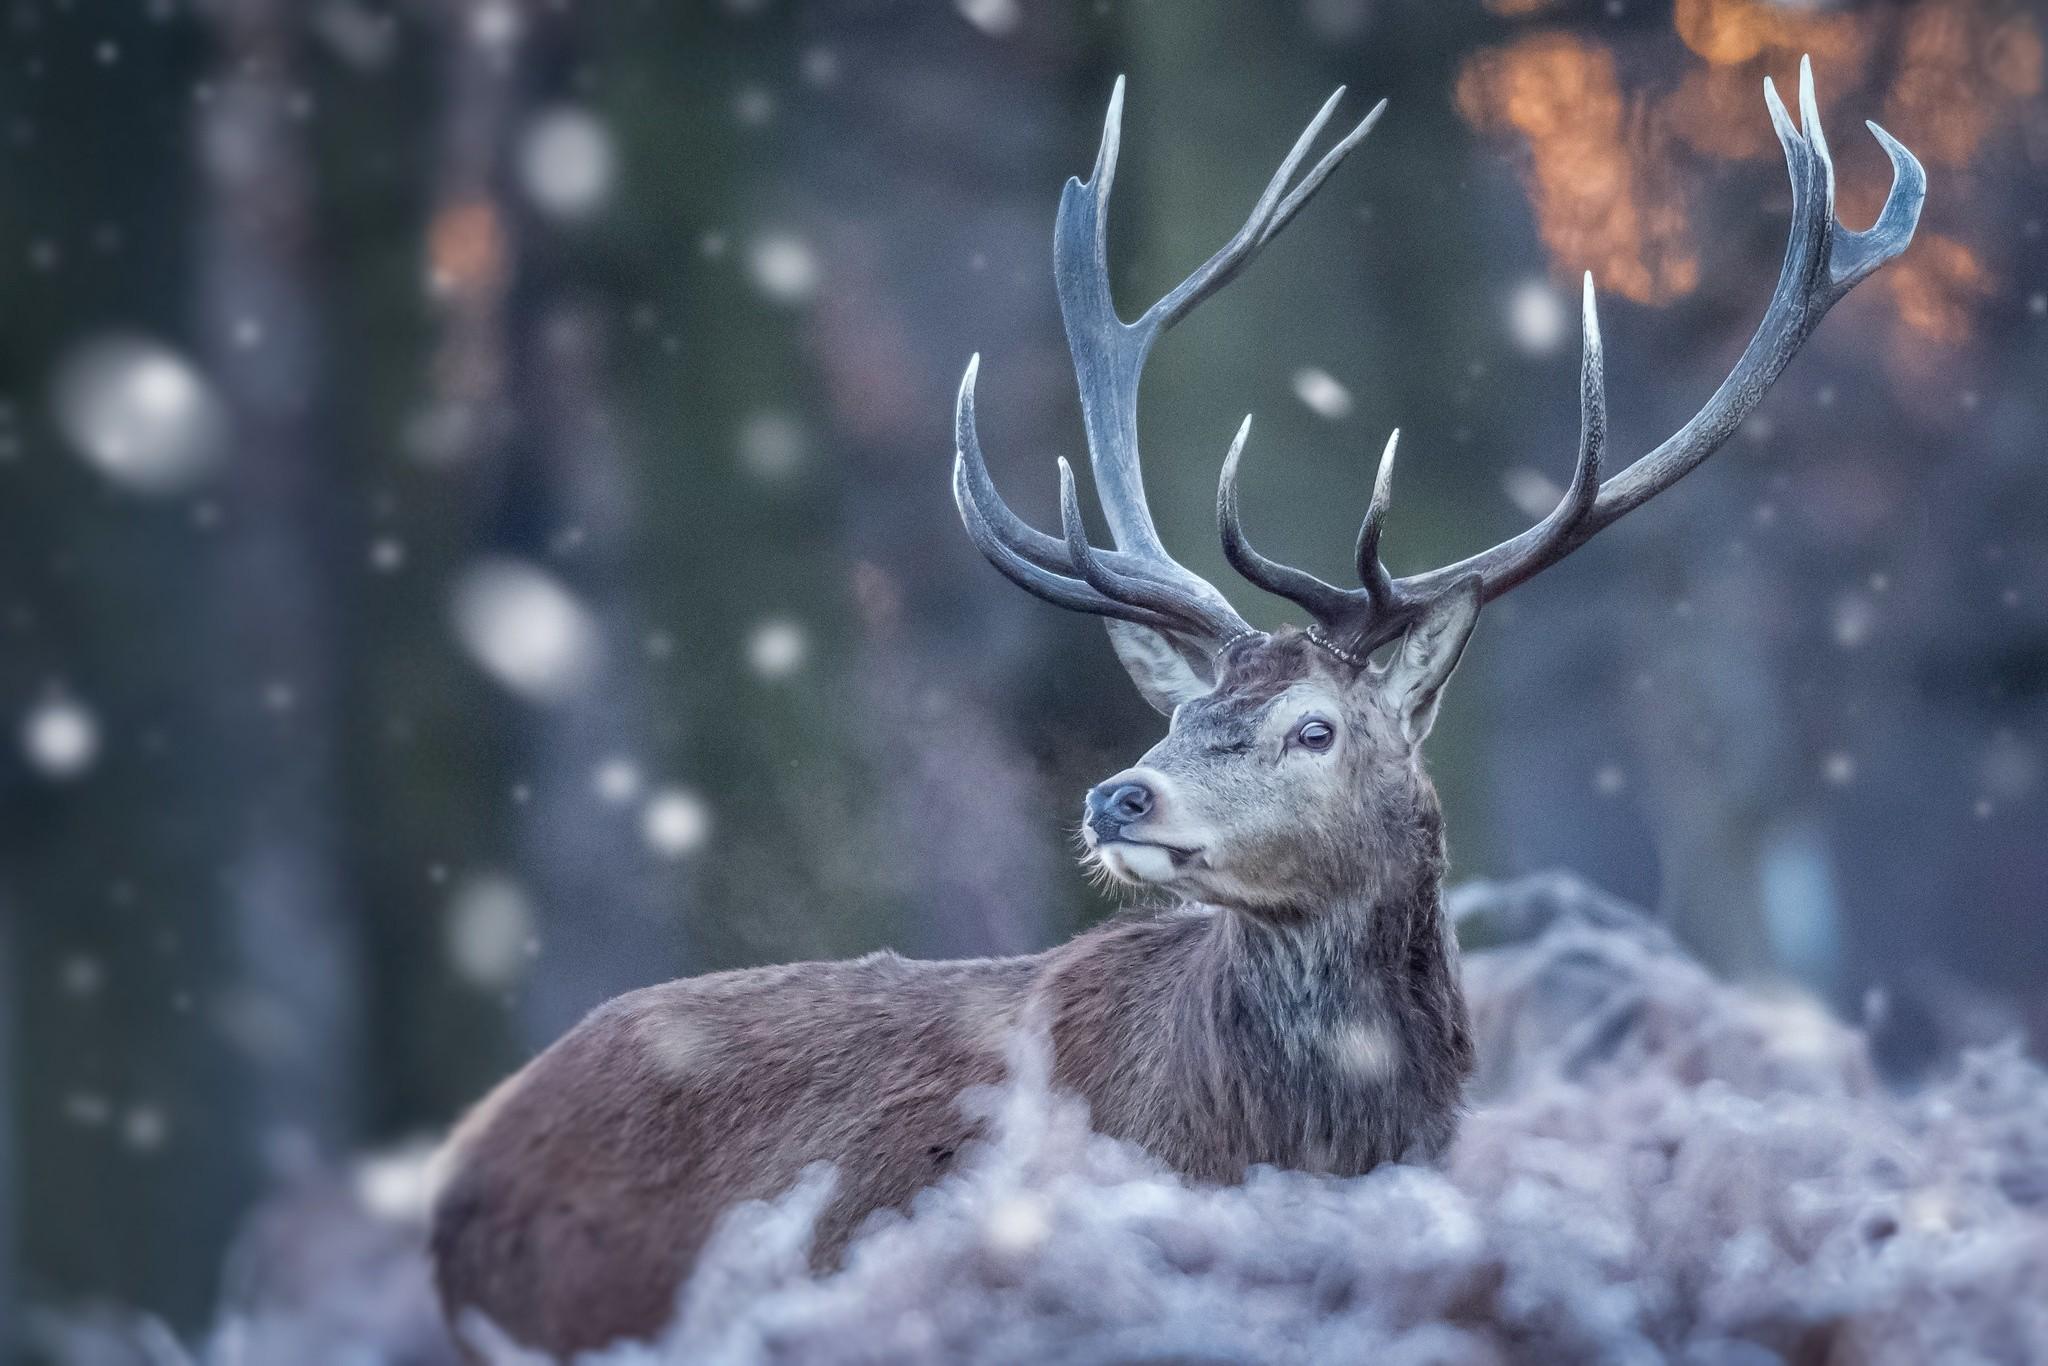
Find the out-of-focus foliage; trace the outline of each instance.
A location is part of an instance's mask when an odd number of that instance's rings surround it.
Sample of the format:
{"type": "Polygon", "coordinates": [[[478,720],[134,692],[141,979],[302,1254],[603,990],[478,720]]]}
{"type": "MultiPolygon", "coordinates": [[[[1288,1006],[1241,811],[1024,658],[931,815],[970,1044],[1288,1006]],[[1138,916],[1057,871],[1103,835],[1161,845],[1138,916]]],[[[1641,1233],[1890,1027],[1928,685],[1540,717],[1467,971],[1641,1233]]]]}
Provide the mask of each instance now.
{"type": "Polygon", "coordinates": [[[221,1301],[223,1252],[248,1209],[369,1149],[430,1132],[607,994],[684,972],[877,948],[959,955],[1042,948],[1102,913],[1066,853],[1076,796],[1157,732],[1093,624],[1025,599],[977,559],[949,505],[950,400],[968,354],[981,351],[981,424],[996,479],[1023,514],[1053,521],[1053,457],[1079,454],[1080,422],[1047,267],[1058,185],[1087,167],[1113,76],[1130,77],[1111,259],[1128,314],[1226,238],[1305,119],[1336,84],[1389,115],[1283,241],[1159,348],[1140,412],[1153,505],[1168,543],[1262,623],[1281,614],[1230,578],[1213,531],[1213,481],[1230,431],[1258,412],[1245,512],[1263,549],[1338,577],[1387,427],[1405,430],[1387,557],[1403,573],[1501,539],[1554,497],[1576,439],[1570,285],[1589,268],[1602,286],[1617,461],[1665,436],[1718,384],[1770,293],[1789,201],[1759,92],[1812,51],[1850,223],[1875,208],[1885,166],[1856,123],[1875,116],[1927,160],[1932,184],[1920,242],[1837,310],[1729,450],[1556,571],[1489,609],[1432,743],[1461,875],[1569,866],[1658,911],[1679,942],[1725,971],[1791,978],[1872,1026],[1879,1063],[1905,1076],[1963,1043],[2048,1029],[2048,471],[2038,377],[2048,365],[2048,121],[2041,17],[2020,0],[1483,0],[960,0],[616,0],[151,0],[125,5],[9,0],[0,23],[0,948],[0,1325],[24,1305],[113,1299],[195,1331],[221,1301]]]}

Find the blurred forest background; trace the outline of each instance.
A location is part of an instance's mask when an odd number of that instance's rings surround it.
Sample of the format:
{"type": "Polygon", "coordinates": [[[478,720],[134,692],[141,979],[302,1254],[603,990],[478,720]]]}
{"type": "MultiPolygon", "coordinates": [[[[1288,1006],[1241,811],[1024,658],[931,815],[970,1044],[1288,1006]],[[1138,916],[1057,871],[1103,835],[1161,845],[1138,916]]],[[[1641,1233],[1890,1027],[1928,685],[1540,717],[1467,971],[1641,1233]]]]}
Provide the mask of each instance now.
{"type": "Polygon", "coordinates": [[[1405,429],[1389,561],[1399,574],[1493,543],[1548,507],[1574,451],[1578,271],[1602,286],[1618,466],[1678,427],[1718,383],[1759,317],[1781,259],[1789,196],[1760,91],[1812,52],[1851,226],[1875,213],[1888,170],[1859,121],[1875,117],[1927,163],[1931,193],[1916,246],[1838,308],[1741,437],[1685,485],[1488,614],[1433,742],[1461,878],[1565,866],[1659,911],[1717,967],[1794,978],[1876,1029],[1901,1075],[1953,1041],[2016,1028],[2048,1039],[2048,414],[2048,130],[2042,14],[2021,0],[1289,0],[607,0],[7,0],[0,7],[0,642],[0,1326],[28,1303],[118,1297],[190,1327],[206,1318],[234,1223],[269,1188],[348,1152],[429,1133],[606,995],[683,973],[889,945],[920,956],[1032,951],[1103,915],[1068,845],[1079,793],[1158,733],[1093,623],[1027,599],[978,559],[949,505],[951,397],[968,354],[982,351],[981,428],[1005,494],[1043,525],[1054,521],[1053,457],[1081,449],[1078,409],[1049,275],[1058,186],[1089,166],[1113,76],[1131,77],[1111,260],[1130,316],[1223,241],[1331,87],[1390,113],[1288,235],[1156,354],[1141,414],[1154,506],[1170,546],[1261,621],[1285,615],[1228,576],[1213,529],[1213,481],[1237,419],[1257,412],[1246,513],[1267,552],[1338,574],[1387,428],[1405,429]]]}

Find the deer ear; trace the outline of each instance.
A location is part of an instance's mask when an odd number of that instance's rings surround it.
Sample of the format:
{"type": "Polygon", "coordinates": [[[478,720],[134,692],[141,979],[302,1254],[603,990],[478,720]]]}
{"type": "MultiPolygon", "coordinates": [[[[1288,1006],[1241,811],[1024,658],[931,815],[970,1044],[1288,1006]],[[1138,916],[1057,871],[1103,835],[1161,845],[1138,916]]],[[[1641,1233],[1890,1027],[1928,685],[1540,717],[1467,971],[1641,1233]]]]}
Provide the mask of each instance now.
{"type": "Polygon", "coordinates": [[[1443,687],[1453,672],[1472,633],[1480,608],[1480,580],[1475,576],[1462,581],[1435,603],[1411,626],[1381,676],[1381,692],[1391,706],[1411,747],[1419,745],[1433,727],[1443,687]]]}
{"type": "Polygon", "coordinates": [[[1169,717],[1180,703],[1209,693],[1214,687],[1214,669],[1207,655],[1182,637],[1116,618],[1104,618],[1113,647],[1142,696],[1156,710],[1169,717]]]}

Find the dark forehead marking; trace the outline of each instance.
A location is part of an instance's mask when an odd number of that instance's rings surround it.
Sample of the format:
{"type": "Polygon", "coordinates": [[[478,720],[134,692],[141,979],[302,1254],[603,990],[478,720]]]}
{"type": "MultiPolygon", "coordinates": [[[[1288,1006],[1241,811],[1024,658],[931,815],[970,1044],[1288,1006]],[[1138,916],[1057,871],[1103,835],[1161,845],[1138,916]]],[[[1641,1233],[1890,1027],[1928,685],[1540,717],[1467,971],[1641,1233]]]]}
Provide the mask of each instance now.
{"type": "Polygon", "coordinates": [[[1264,710],[1288,688],[1307,679],[1322,676],[1328,667],[1323,662],[1323,652],[1298,631],[1285,627],[1271,637],[1249,640],[1232,648],[1224,658],[1221,679],[1213,692],[1187,705],[1180,716],[1184,729],[1198,730],[1216,739],[1248,739],[1264,710]]]}
{"type": "Polygon", "coordinates": [[[1285,628],[1264,639],[1249,640],[1233,648],[1224,658],[1222,676],[1213,697],[1238,699],[1250,707],[1262,707],[1294,684],[1325,674],[1328,655],[1308,639],[1306,635],[1292,628],[1285,628]]]}

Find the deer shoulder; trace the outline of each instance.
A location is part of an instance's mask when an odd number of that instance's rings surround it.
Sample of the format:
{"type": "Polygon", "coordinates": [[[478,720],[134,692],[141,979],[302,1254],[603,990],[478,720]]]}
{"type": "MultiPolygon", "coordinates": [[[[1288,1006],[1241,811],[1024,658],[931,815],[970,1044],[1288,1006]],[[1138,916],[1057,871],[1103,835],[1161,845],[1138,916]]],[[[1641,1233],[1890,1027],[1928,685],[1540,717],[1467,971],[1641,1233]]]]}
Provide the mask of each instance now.
{"type": "Polygon", "coordinates": [[[1034,964],[1030,958],[923,964],[884,953],[849,962],[800,964],[716,974],[632,992],[601,1007],[483,1101],[450,1137],[434,1217],[433,1250],[440,1293],[453,1312],[478,1311],[520,1343],[564,1354],[655,1332],[671,1312],[677,1288],[720,1213],[737,1202],[781,1195],[812,1162],[836,1163],[839,1185],[818,1229],[817,1261],[828,1265],[860,1219],[874,1209],[898,1206],[946,1170],[971,1131],[956,1102],[961,1090],[1002,1077],[1004,1033],[1019,1009],[1034,964]]]}

